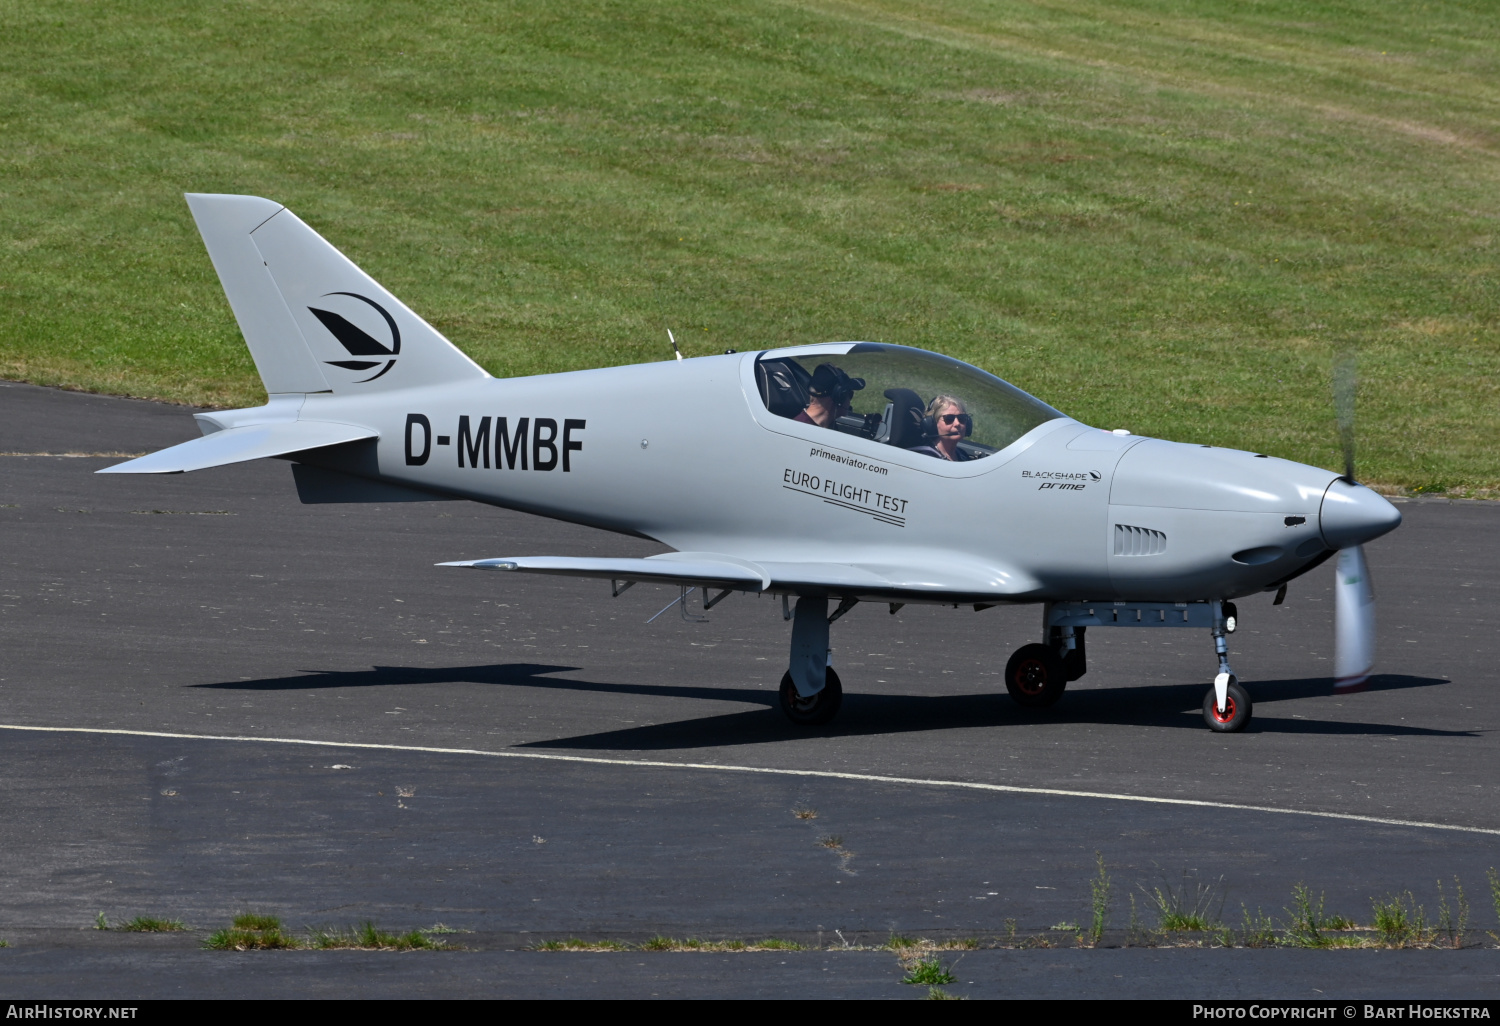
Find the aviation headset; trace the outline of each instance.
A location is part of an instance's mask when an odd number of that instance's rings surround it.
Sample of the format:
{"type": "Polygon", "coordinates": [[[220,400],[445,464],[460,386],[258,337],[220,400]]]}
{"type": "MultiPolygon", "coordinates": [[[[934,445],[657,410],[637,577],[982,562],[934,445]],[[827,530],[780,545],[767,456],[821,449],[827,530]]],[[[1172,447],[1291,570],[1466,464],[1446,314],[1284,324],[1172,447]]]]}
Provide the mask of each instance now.
{"type": "MultiPolygon", "coordinates": [[[[934,438],[938,437],[937,418],[933,415],[924,415],[922,425],[923,437],[934,438]]],[[[966,413],[960,414],[964,419],[959,422],[963,428],[963,438],[972,436],[973,426],[972,418],[966,413]]],[[[934,397],[934,402],[939,398],[951,401],[942,403],[944,406],[953,405],[959,405],[951,397],[945,396],[934,397]]]]}

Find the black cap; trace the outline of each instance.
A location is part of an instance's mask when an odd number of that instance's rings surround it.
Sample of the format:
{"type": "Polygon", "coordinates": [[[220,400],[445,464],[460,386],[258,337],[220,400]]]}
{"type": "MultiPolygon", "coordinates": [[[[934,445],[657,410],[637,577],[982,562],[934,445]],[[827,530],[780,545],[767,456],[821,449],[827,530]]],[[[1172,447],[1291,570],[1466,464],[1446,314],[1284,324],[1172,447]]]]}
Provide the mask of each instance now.
{"type": "Polygon", "coordinates": [[[813,396],[830,396],[836,399],[847,400],[855,391],[862,390],[866,384],[864,379],[852,377],[839,368],[829,363],[817,365],[808,388],[813,396]]]}

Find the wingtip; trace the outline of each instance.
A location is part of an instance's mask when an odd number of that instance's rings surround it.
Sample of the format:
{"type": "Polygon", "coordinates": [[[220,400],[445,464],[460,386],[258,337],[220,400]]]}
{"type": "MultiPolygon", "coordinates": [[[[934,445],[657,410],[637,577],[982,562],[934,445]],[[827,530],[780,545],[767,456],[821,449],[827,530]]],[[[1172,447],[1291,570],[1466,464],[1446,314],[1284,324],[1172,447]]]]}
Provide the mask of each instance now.
{"type": "Polygon", "coordinates": [[[149,470],[131,469],[133,464],[140,461],[137,459],[99,469],[94,474],[154,474],[158,475],[169,474],[180,474],[185,472],[181,469],[149,470]]]}

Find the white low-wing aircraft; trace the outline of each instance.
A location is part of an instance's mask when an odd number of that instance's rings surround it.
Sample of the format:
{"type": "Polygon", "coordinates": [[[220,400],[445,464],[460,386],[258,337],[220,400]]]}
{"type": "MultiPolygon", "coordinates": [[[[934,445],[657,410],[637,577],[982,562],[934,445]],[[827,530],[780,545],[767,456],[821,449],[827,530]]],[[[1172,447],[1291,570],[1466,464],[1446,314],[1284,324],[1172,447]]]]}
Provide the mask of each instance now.
{"type": "Polygon", "coordinates": [[[824,724],[837,712],[843,693],[829,647],[830,625],[860,601],[974,606],[1031,602],[1042,606],[1041,640],[1012,654],[1004,677],[1011,696],[1024,707],[1049,707],[1085,670],[1085,632],[1095,626],[1204,628],[1213,638],[1220,667],[1202,707],[1212,730],[1237,732],[1251,719],[1251,701],[1228,665],[1226,635],[1235,629],[1234,598],[1267,591],[1283,598],[1287,583],[1338,552],[1336,676],[1341,687],[1362,684],[1372,665],[1374,610],[1361,544],[1394,529],[1402,519],[1393,505],[1353,480],[1352,457],[1344,475],[1255,453],[1176,443],[1085,426],[987,372],[939,354],[896,345],[844,342],[510,379],[493,378],[282,205],[258,197],[196,194],[186,197],[270,398],[264,407],[196,414],[203,437],[100,471],[104,473],[177,473],[268,457],[288,458],[303,502],[380,502],[464,498],[656,540],[676,551],[647,558],[585,558],[520,554],[441,565],[611,580],[615,595],[639,581],[678,584],[683,615],[694,592],[705,611],[735,591],[778,595],[792,624],[789,665],[780,689],[781,708],[797,724],[824,724]]]}

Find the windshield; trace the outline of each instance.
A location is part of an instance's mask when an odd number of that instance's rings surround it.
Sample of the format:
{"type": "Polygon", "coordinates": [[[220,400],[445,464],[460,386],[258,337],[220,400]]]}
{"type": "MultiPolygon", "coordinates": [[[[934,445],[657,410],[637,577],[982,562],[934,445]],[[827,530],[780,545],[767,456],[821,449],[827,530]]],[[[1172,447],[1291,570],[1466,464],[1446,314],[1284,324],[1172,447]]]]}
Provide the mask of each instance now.
{"type": "Polygon", "coordinates": [[[957,462],[982,458],[1004,448],[1040,424],[1061,417],[1061,413],[997,377],[965,363],[927,351],[900,346],[860,343],[842,355],[763,356],[757,361],[756,377],[763,403],[776,415],[957,462]]]}

